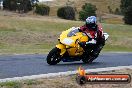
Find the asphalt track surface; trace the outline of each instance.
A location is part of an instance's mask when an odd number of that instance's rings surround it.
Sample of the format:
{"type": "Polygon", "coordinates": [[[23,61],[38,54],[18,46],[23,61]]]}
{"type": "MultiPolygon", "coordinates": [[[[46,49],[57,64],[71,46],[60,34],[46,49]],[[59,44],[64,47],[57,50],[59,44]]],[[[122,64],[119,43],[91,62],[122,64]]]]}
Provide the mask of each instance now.
{"type": "Polygon", "coordinates": [[[0,79],[16,77],[20,77],[25,76],[35,75],[51,73],[61,72],[72,71],[77,70],[79,66],[83,66],[83,68],[88,69],[101,68],[110,67],[123,66],[127,66],[132,65],[132,53],[104,53],[100,55],[93,63],[89,64],[85,64],[81,61],[75,62],[60,62],[59,64],[52,66],[51,66],[46,63],[46,55],[40,55],[36,54],[32,55],[7,55],[9,56],[1,55],[0,58],[0,79]]]}

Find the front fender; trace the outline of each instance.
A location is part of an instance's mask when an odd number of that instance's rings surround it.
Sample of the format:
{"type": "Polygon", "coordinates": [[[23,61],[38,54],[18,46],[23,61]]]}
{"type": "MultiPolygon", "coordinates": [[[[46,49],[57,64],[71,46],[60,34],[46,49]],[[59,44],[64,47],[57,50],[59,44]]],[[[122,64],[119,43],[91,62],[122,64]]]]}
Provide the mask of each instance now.
{"type": "Polygon", "coordinates": [[[61,55],[63,55],[66,51],[66,46],[62,44],[58,44],[55,46],[61,50],[60,56],[61,55]]]}

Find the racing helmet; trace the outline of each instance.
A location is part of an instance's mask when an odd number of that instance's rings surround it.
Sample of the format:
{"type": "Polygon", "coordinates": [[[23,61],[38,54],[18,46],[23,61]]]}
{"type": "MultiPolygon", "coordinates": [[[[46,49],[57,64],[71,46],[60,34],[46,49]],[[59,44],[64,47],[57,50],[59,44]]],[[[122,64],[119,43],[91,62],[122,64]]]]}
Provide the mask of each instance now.
{"type": "Polygon", "coordinates": [[[88,29],[96,31],[97,29],[97,24],[96,26],[97,20],[95,16],[91,16],[87,18],[86,21],[86,27],[88,27],[88,29]]]}

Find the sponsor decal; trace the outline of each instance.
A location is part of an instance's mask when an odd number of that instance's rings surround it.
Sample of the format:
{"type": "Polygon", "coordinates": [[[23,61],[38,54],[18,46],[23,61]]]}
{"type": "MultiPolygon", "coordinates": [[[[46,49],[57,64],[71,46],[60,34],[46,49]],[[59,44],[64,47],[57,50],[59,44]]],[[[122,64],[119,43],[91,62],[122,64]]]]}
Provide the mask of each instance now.
{"type": "Polygon", "coordinates": [[[87,83],[115,83],[113,84],[118,83],[130,83],[131,80],[131,76],[128,74],[99,74],[95,73],[97,74],[92,73],[94,74],[91,73],[87,74],[89,73],[86,74],[85,70],[80,66],[78,70],[77,76],[76,79],[77,83],[81,85],[87,83]]]}

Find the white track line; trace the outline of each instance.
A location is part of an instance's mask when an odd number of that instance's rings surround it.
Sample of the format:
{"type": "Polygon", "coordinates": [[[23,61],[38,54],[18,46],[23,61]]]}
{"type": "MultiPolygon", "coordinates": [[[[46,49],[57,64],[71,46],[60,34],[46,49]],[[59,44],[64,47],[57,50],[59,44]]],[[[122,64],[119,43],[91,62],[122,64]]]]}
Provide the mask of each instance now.
{"type": "MultiPolygon", "coordinates": [[[[65,72],[51,73],[46,74],[34,75],[28,76],[18,77],[10,78],[0,79],[0,82],[6,82],[11,81],[15,81],[28,80],[42,78],[56,77],[59,76],[65,76],[72,75],[77,73],[77,69],[76,71],[69,71],[65,72]]],[[[107,71],[116,70],[128,68],[128,69],[132,69],[132,65],[128,66],[122,66],[112,67],[100,68],[92,69],[88,69],[84,70],[87,72],[85,73],[96,72],[100,72],[107,71]]]]}

